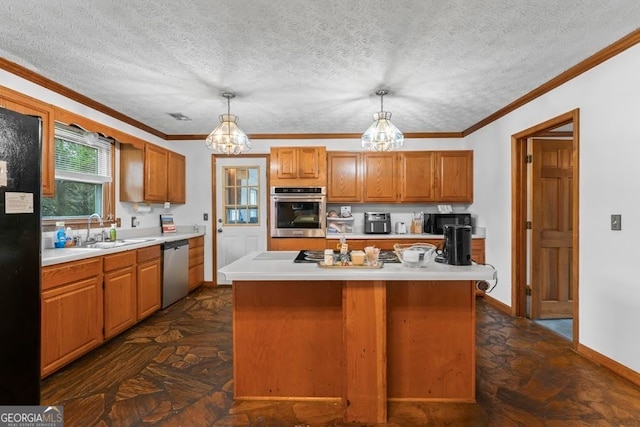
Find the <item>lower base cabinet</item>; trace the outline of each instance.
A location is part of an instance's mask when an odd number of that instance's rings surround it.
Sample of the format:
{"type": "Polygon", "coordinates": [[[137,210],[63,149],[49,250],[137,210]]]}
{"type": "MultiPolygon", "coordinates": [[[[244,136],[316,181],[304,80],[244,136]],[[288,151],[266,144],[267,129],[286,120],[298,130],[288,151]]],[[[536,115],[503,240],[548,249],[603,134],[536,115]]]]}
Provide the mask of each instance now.
{"type": "Polygon", "coordinates": [[[105,339],[111,338],[136,323],[137,319],[137,286],[136,255],[135,250],[111,255],[104,256],[104,335],[105,339]]]}
{"type": "Polygon", "coordinates": [[[96,258],[42,268],[41,319],[41,375],[45,377],[103,342],[103,319],[102,258],[96,258]]]}
{"type": "Polygon", "coordinates": [[[161,273],[160,250],[159,245],[141,249],[137,251],[137,318],[138,322],[161,308],[161,273]]]}
{"type": "Polygon", "coordinates": [[[204,282],[204,236],[189,239],[189,271],[188,288],[189,292],[195,289],[204,282]]]}
{"type": "Polygon", "coordinates": [[[161,274],[160,245],[145,248],[44,267],[42,269],[41,316],[41,377],[47,376],[143,319],[161,308],[161,274]]]}

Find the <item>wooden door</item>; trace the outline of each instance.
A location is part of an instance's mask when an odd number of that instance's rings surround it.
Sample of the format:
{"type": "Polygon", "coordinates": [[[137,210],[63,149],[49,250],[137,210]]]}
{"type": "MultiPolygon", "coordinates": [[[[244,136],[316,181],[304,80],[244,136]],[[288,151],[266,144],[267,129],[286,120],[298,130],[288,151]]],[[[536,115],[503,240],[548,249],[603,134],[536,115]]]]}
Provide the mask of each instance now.
{"type": "Polygon", "coordinates": [[[102,333],[103,319],[103,301],[102,276],[94,276],[42,291],[41,298],[41,372],[44,377],[97,346],[103,341],[102,333]]]}
{"type": "Polygon", "coordinates": [[[152,260],[137,265],[137,295],[136,302],[137,304],[136,319],[140,320],[150,315],[161,308],[161,267],[160,258],[152,260]]]}
{"type": "Polygon", "coordinates": [[[549,140],[535,139],[531,141],[533,150],[531,193],[531,272],[530,276],[531,296],[531,319],[555,318],[569,318],[573,317],[572,304],[572,226],[572,216],[573,142],[569,140],[549,140]]]}
{"type": "Polygon", "coordinates": [[[394,202],[398,199],[397,182],[397,156],[393,153],[366,153],[364,156],[364,195],[363,199],[366,203],[368,201],[377,202],[394,202]]]}
{"type": "Polygon", "coordinates": [[[319,149],[315,147],[303,147],[298,149],[297,157],[298,167],[298,171],[297,178],[309,178],[314,179],[319,177],[319,149]]]}
{"type": "Polygon", "coordinates": [[[145,149],[145,157],[144,168],[145,172],[144,179],[144,197],[146,201],[161,202],[167,201],[167,150],[150,144],[146,144],[145,149]]]}
{"type": "Polygon", "coordinates": [[[104,278],[104,319],[105,339],[112,337],[136,323],[137,319],[137,306],[136,302],[137,294],[136,269],[135,266],[130,266],[125,268],[105,273],[104,278]]]}
{"type": "Polygon", "coordinates": [[[182,155],[169,151],[168,154],[168,162],[167,171],[168,175],[167,184],[167,198],[169,202],[174,203],[182,204],[186,203],[186,158],[182,155]]]}
{"type": "Polygon", "coordinates": [[[434,152],[424,151],[418,152],[406,152],[400,154],[400,168],[401,172],[400,195],[400,200],[404,202],[429,202],[435,201],[435,190],[434,186],[435,182],[434,176],[435,172],[434,167],[435,158],[436,156],[434,152]]]}
{"type": "Polygon", "coordinates": [[[436,186],[438,190],[436,197],[437,202],[464,202],[469,203],[473,202],[473,151],[467,150],[462,151],[443,151],[438,153],[438,169],[436,174],[437,178],[436,186]]]}
{"type": "Polygon", "coordinates": [[[362,176],[361,157],[360,153],[346,152],[332,152],[327,153],[328,175],[327,202],[362,202],[362,176]]]}
{"type": "Polygon", "coordinates": [[[293,179],[297,178],[297,149],[294,147],[285,147],[272,149],[275,159],[274,159],[277,166],[277,178],[284,179],[293,179]]]}

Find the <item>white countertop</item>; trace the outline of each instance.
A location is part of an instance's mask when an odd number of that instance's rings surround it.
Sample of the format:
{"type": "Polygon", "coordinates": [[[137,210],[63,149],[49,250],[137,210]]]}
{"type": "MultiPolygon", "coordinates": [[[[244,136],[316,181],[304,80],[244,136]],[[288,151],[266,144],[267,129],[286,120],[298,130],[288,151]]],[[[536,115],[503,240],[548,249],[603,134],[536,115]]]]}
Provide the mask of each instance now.
{"type": "Polygon", "coordinates": [[[205,235],[204,231],[200,232],[181,232],[151,235],[146,235],[135,237],[127,237],[134,239],[144,239],[147,241],[107,249],[101,248],[86,248],[78,247],[42,249],[41,265],[46,266],[83,259],[110,254],[127,251],[160,244],[171,241],[184,239],[188,239],[205,235]]]}
{"type": "Polygon", "coordinates": [[[321,280],[378,280],[393,281],[416,280],[426,281],[433,280],[493,280],[495,276],[495,269],[485,265],[453,266],[433,262],[425,268],[410,268],[398,263],[386,263],[380,269],[332,268],[320,268],[316,263],[293,263],[298,251],[280,251],[260,252],[256,251],[249,254],[218,270],[229,280],[241,281],[246,280],[266,281],[321,280]]]}

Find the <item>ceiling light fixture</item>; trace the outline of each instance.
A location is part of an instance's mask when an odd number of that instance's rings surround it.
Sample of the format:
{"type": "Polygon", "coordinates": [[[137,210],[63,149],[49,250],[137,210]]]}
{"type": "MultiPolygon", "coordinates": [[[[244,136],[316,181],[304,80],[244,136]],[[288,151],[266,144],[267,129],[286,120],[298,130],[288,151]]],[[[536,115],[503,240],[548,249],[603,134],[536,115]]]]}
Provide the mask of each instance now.
{"type": "Polygon", "coordinates": [[[374,122],[364,133],[361,138],[361,144],[362,148],[372,151],[388,151],[402,147],[404,138],[403,134],[399,131],[397,127],[390,122],[392,113],[383,111],[383,97],[390,92],[385,89],[380,89],[375,92],[381,99],[381,110],[373,115],[374,122]]]}
{"type": "Polygon", "coordinates": [[[209,135],[206,139],[206,146],[210,149],[218,152],[222,154],[238,154],[250,150],[251,146],[251,142],[247,135],[237,126],[238,117],[230,114],[230,99],[234,98],[236,94],[230,93],[222,93],[222,96],[227,99],[227,103],[228,109],[227,114],[223,114],[219,116],[220,123],[209,135]]]}

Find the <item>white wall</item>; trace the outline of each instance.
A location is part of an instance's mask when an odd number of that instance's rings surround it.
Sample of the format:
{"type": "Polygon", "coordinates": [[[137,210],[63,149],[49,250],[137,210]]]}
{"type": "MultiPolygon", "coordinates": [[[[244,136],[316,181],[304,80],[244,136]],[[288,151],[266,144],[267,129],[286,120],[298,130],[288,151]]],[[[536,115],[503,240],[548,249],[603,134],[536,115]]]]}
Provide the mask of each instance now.
{"type": "Polygon", "coordinates": [[[640,373],[640,342],[637,329],[640,322],[640,281],[636,275],[637,259],[640,230],[638,218],[640,207],[640,119],[640,44],[606,62],[465,138],[465,142],[475,150],[475,209],[480,224],[487,227],[486,258],[499,269],[500,283],[491,296],[511,306],[511,135],[576,108],[580,108],[580,214],[579,339],[582,344],[640,373]],[[610,231],[610,214],[622,214],[622,231],[610,231]]]}

